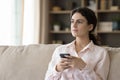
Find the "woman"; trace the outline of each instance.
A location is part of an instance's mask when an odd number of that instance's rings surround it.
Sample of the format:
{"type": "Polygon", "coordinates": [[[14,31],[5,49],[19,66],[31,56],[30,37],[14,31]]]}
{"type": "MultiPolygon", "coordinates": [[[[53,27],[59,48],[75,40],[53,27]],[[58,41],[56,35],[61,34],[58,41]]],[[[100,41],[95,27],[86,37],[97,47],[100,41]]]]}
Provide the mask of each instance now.
{"type": "Polygon", "coordinates": [[[75,40],[68,44],[57,47],[53,54],[51,62],[50,61],[49,66],[46,75],[45,80],[107,80],[107,77],[109,69],[109,57],[106,50],[103,48],[97,45],[97,42],[93,35],[91,34],[95,29],[97,22],[97,20],[94,12],[91,10],[87,8],[76,8],[78,9],[74,9],[71,14],[71,32],[73,36],[74,38],[75,36],[75,40]],[[71,55],[69,56],[64,56],[67,58],[60,58],[60,56],[59,56],[62,52],[63,54],[68,53],[71,55]]]}

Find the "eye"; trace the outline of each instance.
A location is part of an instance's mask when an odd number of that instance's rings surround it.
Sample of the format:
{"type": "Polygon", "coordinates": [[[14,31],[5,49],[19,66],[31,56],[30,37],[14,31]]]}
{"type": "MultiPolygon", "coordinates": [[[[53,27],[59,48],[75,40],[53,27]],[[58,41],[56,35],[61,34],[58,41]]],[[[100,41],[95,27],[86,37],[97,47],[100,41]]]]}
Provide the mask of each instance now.
{"type": "Polygon", "coordinates": [[[77,20],[76,23],[79,24],[84,22],[80,20],[77,20]]]}
{"type": "Polygon", "coordinates": [[[69,21],[72,23],[74,23],[74,20],[69,21]]]}

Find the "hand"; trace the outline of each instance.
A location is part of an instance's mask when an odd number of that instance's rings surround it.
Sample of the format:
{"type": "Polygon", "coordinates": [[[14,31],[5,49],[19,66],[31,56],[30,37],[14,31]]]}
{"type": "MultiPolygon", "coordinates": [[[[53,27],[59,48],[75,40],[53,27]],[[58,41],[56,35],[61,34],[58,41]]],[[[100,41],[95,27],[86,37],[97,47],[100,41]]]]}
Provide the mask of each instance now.
{"type": "Polygon", "coordinates": [[[56,69],[58,72],[65,71],[63,70],[67,69],[71,67],[71,63],[70,59],[66,58],[61,58],[61,61],[56,65],[56,69]]]}
{"type": "Polygon", "coordinates": [[[82,69],[86,66],[86,63],[80,58],[72,56],[69,56],[67,57],[71,63],[71,67],[73,68],[77,68],[81,70],[82,69]]]}

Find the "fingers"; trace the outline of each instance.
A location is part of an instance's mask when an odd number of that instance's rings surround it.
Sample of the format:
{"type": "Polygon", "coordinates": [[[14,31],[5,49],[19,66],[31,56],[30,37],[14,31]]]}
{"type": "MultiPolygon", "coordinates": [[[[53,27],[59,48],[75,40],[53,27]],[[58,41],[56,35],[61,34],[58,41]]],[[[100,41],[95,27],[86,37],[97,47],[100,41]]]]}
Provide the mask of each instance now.
{"type": "Polygon", "coordinates": [[[59,64],[59,67],[61,67],[61,70],[67,69],[71,67],[70,64],[72,63],[68,60],[70,59],[65,58],[61,58],[61,60],[59,64]]]}
{"type": "Polygon", "coordinates": [[[73,56],[66,56],[66,58],[61,58],[61,62],[60,63],[62,64],[60,64],[63,70],[65,69],[72,68],[77,68],[81,69],[85,67],[86,64],[81,58],[73,56]]]}
{"type": "Polygon", "coordinates": [[[61,60],[58,66],[60,68],[57,70],[62,71],[69,68],[75,68],[73,67],[79,68],[80,67],[81,68],[83,64],[82,65],[83,60],[80,58],[72,56],[66,56],[66,58],[61,58],[61,60]]]}
{"type": "Polygon", "coordinates": [[[71,60],[67,59],[61,59],[61,63],[60,61],[61,65],[62,66],[67,66],[71,64],[71,60]]]}
{"type": "Polygon", "coordinates": [[[76,59],[78,57],[72,56],[67,56],[66,58],[70,60],[71,59],[76,59]]]}
{"type": "Polygon", "coordinates": [[[63,63],[68,61],[68,59],[66,58],[61,58],[61,61],[59,62],[63,63]]]}

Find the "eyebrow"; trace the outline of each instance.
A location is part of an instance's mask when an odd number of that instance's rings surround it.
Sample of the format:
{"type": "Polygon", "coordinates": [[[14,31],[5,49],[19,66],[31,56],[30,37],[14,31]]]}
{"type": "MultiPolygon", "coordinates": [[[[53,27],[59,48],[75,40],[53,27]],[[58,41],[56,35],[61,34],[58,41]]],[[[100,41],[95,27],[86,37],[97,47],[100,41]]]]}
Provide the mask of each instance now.
{"type": "MultiPolygon", "coordinates": [[[[83,19],[77,19],[77,21],[81,20],[79,21],[86,21],[83,19]]],[[[70,19],[73,20],[75,19],[70,19]]]]}

